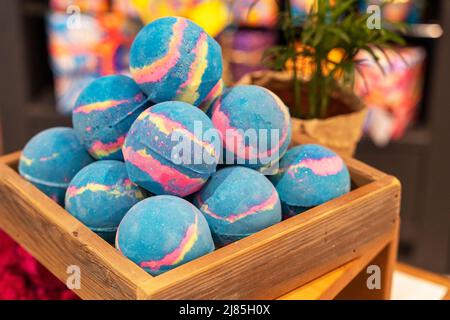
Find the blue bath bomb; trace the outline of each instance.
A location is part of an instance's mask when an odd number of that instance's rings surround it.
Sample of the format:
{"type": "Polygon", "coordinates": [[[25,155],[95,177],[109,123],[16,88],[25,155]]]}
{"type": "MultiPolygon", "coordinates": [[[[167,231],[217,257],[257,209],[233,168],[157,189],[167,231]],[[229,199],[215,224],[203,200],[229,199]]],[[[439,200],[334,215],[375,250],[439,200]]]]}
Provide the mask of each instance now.
{"type": "Polygon", "coordinates": [[[78,139],[73,129],[60,127],[45,130],[33,137],[25,146],[21,155],[19,165],[19,173],[26,179],[32,183],[47,195],[60,204],[64,204],[64,196],[69,183],[79,170],[94,161],[87,152],[78,139]]]}
{"type": "Polygon", "coordinates": [[[282,202],[281,203],[283,220],[285,220],[297,215],[298,215],[312,208],[308,207],[296,206],[287,205],[286,203],[282,202]]]}
{"type": "Polygon", "coordinates": [[[349,192],[350,188],[350,177],[349,172],[342,158],[332,151],[324,147],[318,145],[310,144],[295,147],[289,150],[281,160],[278,174],[269,177],[277,189],[282,202],[288,205],[294,206],[309,207],[316,206],[349,192]]]}
{"type": "Polygon", "coordinates": [[[124,163],[116,160],[106,160],[93,163],[80,170],[70,183],[66,193],[65,202],[65,206],[66,210],[92,230],[97,233],[109,242],[114,242],[114,239],[118,225],[128,210],[134,205],[145,198],[143,191],[129,179],[124,163]]]}
{"type": "Polygon", "coordinates": [[[121,149],[127,133],[132,124],[139,114],[150,105],[145,95],[131,78],[123,75],[112,75],[99,78],[94,81],[84,89],[78,98],[72,114],[73,125],[78,137],[92,156],[97,159],[102,160],[110,159],[113,160],[123,160],[121,149]]]}
{"type": "Polygon", "coordinates": [[[177,17],[166,17],[154,21],[142,29],[136,37],[130,49],[130,71],[134,79],[154,103],[174,100],[186,102],[198,106],[222,77],[222,57],[220,45],[200,27],[188,19],[177,17]]]}
{"type": "Polygon", "coordinates": [[[202,214],[190,203],[183,199],[172,196],[154,196],[139,203],[130,209],[121,222],[116,237],[116,248],[123,254],[153,276],[158,275],[215,250],[214,245],[208,225],[202,214]]]}
{"type": "Polygon", "coordinates": [[[216,128],[221,132],[224,148],[224,162],[228,164],[234,160],[237,164],[246,166],[256,169],[263,169],[278,161],[288,148],[291,138],[291,122],[288,109],[282,101],[272,92],[262,87],[251,85],[242,85],[225,90],[224,94],[214,101],[212,108],[208,112],[216,128]]]}
{"type": "Polygon", "coordinates": [[[215,241],[217,245],[221,246],[240,239],[259,231],[281,221],[281,207],[279,197],[277,192],[269,180],[262,174],[254,170],[245,167],[235,166],[233,167],[227,167],[216,172],[207,183],[197,194],[194,200],[194,203],[206,217],[215,241]]]}
{"type": "Polygon", "coordinates": [[[175,195],[183,197],[198,191],[208,178],[216,169],[221,150],[220,138],[210,119],[198,108],[183,102],[166,102],[157,104],[143,112],[133,124],[125,141],[123,152],[130,178],[136,183],[154,194],[160,195],[164,194],[175,195]]]}

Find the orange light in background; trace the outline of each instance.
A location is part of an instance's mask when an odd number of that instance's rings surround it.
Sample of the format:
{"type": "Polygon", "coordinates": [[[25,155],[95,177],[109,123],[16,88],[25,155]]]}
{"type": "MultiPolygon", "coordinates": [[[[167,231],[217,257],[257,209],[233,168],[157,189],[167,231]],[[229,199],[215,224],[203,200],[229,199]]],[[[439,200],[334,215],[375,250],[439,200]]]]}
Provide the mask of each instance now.
{"type": "MultiPolygon", "coordinates": [[[[297,59],[296,63],[297,71],[303,79],[306,81],[310,80],[313,73],[315,71],[316,65],[313,58],[308,56],[304,56],[300,55],[297,59]]],[[[335,65],[341,62],[346,52],[341,48],[335,48],[328,53],[327,59],[331,62],[324,63],[322,66],[322,71],[324,75],[328,75],[335,67],[335,65]]],[[[288,60],[286,64],[286,69],[292,72],[294,64],[292,60],[288,60]]],[[[301,54],[305,47],[300,44],[297,44],[297,51],[301,54]]],[[[336,80],[341,79],[342,75],[342,71],[337,71],[335,77],[336,80]]],[[[315,49],[309,48],[308,51],[312,51],[315,49]]]]}
{"type": "MultiPolygon", "coordinates": [[[[305,12],[303,13],[308,13],[313,9],[314,11],[317,10],[317,6],[318,2],[317,0],[291,0],[291,6],[296,9],[305,12]]],[[[330,6],[334,6],[336,2],[336,0],[329,0],[329,2],[330,6]]]]}

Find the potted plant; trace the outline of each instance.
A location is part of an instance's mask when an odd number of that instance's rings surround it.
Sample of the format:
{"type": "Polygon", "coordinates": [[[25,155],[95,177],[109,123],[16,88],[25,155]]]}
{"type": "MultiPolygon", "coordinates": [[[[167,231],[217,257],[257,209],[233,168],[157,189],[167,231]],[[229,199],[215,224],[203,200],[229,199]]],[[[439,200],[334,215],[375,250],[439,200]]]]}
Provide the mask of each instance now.
{"type": "Polygon", "coordinates": [[[371,28],[367,20],[373,18],[371,13],[361,13],[358,9],[357,0],[334,1],[328,0],[316,0],[306,15],[294,16],[290,0],[284,0],[280,16],[280,27],[285,40],[284,44],[273,47],[266,52],[266,61],[272,70],[252,73],[244,76],[238,84],[255,84],[267,87],[279,95],[289,107],[293,118],[293,142],[315,142],[329,147],[343,154],[352,155],[361,136],[366,113],[366,106],[353,92],[355,76],[359,72],[357,54],[361,51],[367,51],[376,62],[391,44],[403,44],[403,39],[391,28],[400,26],[394,25],[371,28]]]}

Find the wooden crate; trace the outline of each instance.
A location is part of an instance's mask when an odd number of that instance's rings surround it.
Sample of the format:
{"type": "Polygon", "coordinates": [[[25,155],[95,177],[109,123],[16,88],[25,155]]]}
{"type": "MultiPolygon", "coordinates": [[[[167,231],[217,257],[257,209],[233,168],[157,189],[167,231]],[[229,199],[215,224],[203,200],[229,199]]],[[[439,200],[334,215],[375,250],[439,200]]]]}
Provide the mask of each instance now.
{"type": "Polygon", "coordinates": [[[391,235],[399,220],[400,184],[397,179],[353,159],[345,159],[350,171],[355,188],[347,194],[266,229],[156,277],[151,276],[121,254],[28,182],[21,178],[16,171],[20,153],[15,153],[0,158],[0,228],[4,230],[26,249],[62,281],[66,282],[68,266],[75,265],[81,267],[81,289],[74,291],[83,299],[269,299],[277,297],[361,255],[370,244],[387,235],[391,235]]]}

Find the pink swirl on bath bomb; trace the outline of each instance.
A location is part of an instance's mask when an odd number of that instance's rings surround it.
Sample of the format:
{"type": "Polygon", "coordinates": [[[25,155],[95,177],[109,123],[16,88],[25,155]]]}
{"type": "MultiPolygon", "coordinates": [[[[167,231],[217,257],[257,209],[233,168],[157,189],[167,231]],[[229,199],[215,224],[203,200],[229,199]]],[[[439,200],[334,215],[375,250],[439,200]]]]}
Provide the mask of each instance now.
{"type": "Polygon", "coordinates": [[[342,171],[344,167],[344,163],[342,159],[338,156],[334,156],[332,157],[327,157],[319,159],[304,159],[298,163],[287,167],[287,170],[290,175],[294,176],[297,170],[301,168],[306,168],[311,170],[315,174],[321,176],[335,175],[342,171]]]}
{"type": "Polygon", "coordinates": [[[162,259],[158,260],[153,260],[141,262],[139,265],[144,268],[148,268],[154,271],[160,270],[161,267],[168,266],[172,266],[177,264],[181,262],[184,258],[187,253],[191,250],[198,238],[198,214],[195,214],[195,220],[193,224],[189,226],[178,247],[177,247],[171,252],[165,255],[162,259]]]}
{"type": "Polygon", "coordinates": [[[163,164],[149,154],[144,150],[135,151],[130,147],[125,147],[123,150],[125,160],[129,162],[150,176],[153,180],[161,185],[165,191],[180,196],[186,196],[199,190],[206,180],[201,178],[192,178],[182,173],[175,168],[163,164]]]}
{"type": "Polygon", "coordinates": [[[263,202],[249,208],[245,211],[240,213],[235,213],[225,217],[217,214],[211,211],[206,203],[204,203],[200,196],[201,195],[197,195],[197,200],[200,206],[200,210],[206,214],[216,219],[226,221],[230,223],[234,222],[255,214],[261,213],[265,211],[272,210],[278,202],[279,198],[278,194],[275,189],[274,189],[270,197],[263,202]]]}
{"type": "Polygon", "coordinates": [[[110,155],[120,150],[122,147],[125,140],[126,135],[122,135],[124,136],[121,136],[115,141],[108,143],[104,143],[101,141],[96,141],[94,142],[89,150],[90,152],[98,157],[105,157],[110,155]]]}
{"type": "Polygon", "coordinates": [[[249,160],[250,159],[255,159],[269,157],[276,153],[286,140],[288,135],[288,131],[287,129],[289,122],[284,130],[282,130],[282,136],[276,145],[271,149],[262,151],[258,151],[258,148],[251,145],[245,145],[245,137],[243,136],[241,131],[233,127],[229,118],[221,109],[221,99],[218,99],[214,104],[215,109],[212,116],[213,125],[220,131],[223,143],[226,149],[235,154],[241,158],[249,160]],[[234,140],[230,142],[230,138],[234,140]]]}

